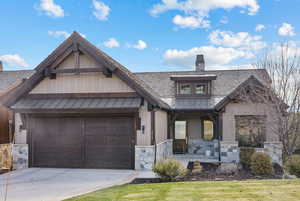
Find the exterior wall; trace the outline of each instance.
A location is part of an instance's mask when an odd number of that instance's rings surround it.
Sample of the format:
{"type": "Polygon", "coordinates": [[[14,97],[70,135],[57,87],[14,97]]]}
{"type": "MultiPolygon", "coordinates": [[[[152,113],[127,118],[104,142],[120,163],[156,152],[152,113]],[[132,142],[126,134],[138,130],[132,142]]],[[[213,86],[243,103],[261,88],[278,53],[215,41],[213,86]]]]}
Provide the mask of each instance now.
{"type": "Polygon", "coordinates": [[[144,105],[140,107],[139,111],[139,115],[141,119],[141,130],[137,130],[136,145],[141,146],[150,146],[151,144],[151,112],[148,111],[147,106],[148,102],[144,101],[144,105]],[[142,129],[143,128],[145,129],[142,129]]]}
{"type": "Polygon", "coordinates": [[[276,126],[277,125],[275,119],[273,118],[275,115],[271,108],[270,108],[264,104],[257,104],[235,103],[231,103],[226,106],[225,111],[223,114],[223,141],[227,141],[232,142],[236,141],[236,134],[235,115],[265,115],[267,116],[266,123],[266,141],[269,142],[278,142],[278,136],[275,134],[276,126]]]}
{"type": "MultiPolygon", "coordinates": [[[[42,81],[30,92],[31,94],[42,93],[99,93],[122,92],[134,92],[131,88],[120,79],[117,76],[113,75],[112,78],[108,78],[100,72],[96,73],[83,73],[78,75],[72,74],[58,74],[56,79],[52,79],[46,78],[42,81]]],[[[80,68],[92,68],[101,67],[92,59],[85,55],[80,55],[80,68]]],[[[64,60],[58,67],[60,69],[64,69],[75,68],[75,59],[74,54],[72,54],[64,60]]]]}
{"type": "Polygon", "coordinates": [[[25,129],[21,129],[21,128],[23,124],[22,122],[20,113],[15,113],[15,127],[14,140],[16,144],[26,144],[27,132],[25,129]]]}
{"type": "Polygon", "coordinates": [[[120,79],[117,76],[113,75],[112,78],[107,78],[103,73],[99,72],[100,73],[88,73],[76,75],[74,74],[58,74],[56,79],[52,79],[46,78],[39,83],[29,94],[34,94],[59,93],[108,93],[117,92],[115,93],[122,92],[135,92],[131,88],[120,79]]]}
{"type": "Polygon", "coordinates": [[[155,112],[155,125],[156,143],[158,144],[163,142],[167,140],[168,134],[168,119],[167,112],[160,110],[155,112]]]}
{"type": "Polygon", "coordinates": [[[266,133],[266,141],[264,144],[264,148],[256,148],[256,151],[268,153],[272,159],[272,161],[277,163],[282,164],[282,144],[279,140],[279,138],[276,134],[276,118],[275,120],[276,115],[275,111],[271,108],[264,104],[235,103],[231,103],[226,106],[225,111],[223,114],[223,140],[219,143],[221,143],[221,162],[231,163],[239,162],[239,152],[238,143],[236,140],[236,134],[235,115],[265,115],[266,117],[265,127],[266,133]]]}

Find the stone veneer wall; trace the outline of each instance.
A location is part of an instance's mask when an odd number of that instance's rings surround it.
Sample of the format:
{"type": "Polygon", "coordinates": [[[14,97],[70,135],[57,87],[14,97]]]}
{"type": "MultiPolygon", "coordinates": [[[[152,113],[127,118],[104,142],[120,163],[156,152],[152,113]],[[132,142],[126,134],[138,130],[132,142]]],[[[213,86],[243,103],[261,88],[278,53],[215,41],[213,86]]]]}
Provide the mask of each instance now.
{"type": "Polygon", "coordinates": [[[12,144],[12,148],[13,164],[13,169],[16,170],[21,169],[28,168],[28,144],[12,144]]]}
{"type": "MultiPolygon", "coordinates": [[[[153,168],[154,164],[155,146],[151,145],[153,146],[135,146],[135,169],[138,170],[150,170],[153,168]]],[[[169,158],[173,153],[173,141],[171,140],[167,140],[156,145],[156,161],[163,160],[169,158]]]]}
{"type": "Polygon", "coordinates": [[[154,155],[155,149],[154,151],[154,146],[135,146],[135,169],[138,170],[150,170],[153,168],[154,162],[154,155]]]}
{"type": "MultiPolygon", "coordinates": [[[[239,150],[238,143],[236,142],[222,142],[221,140],[221,162],[230,163],[235,163],[239,162],[239,150]]],[[[271,157],[272,161],[273,162],[282,165],[283,161],[282,156],[282,143],[278,142],[265,142],[264,144],[264,148],[255,148],[256,152],[264,152],[268,154],[271,157]]]]}
{"type": "Polygon", "coordinates": [[[191,154],[196,154],[204,158],[218,158],[219,156],[219,144],[218,140],[209,141],[205,141],[201,139],[189,139],[188,144],[188,153],[191,154]]]}
{"type": "Polygon", "coordinates": [[[232,142],[220,141],[220,148],[221,156],[220,154],[221,160],[221,162],[230,163],[238,163],[239,161],[239,152],[238,143],[236,142],[232,142]]]}
{"type": "Polygon", "coordinates": [[[264,144],[264,148],[255,148],[256,152],[263,152],[268,154],[271,158],[274,163],[277,163],[281,165],[283,164],[283,160],[282,155],[283,155],[282,151],[283,147],[282,143],[278,142],[265,142],[264,144]]]}
{"type": "Polygon", "coordinates": [[[13,170],[17,170],[21,169],[28,168],[28,145],[26,144],[2,144],[0,147],[1,152],[3,152],[5,150],[7,152],[6,157],[3,162],[4,163],[5,163],[6,168],[12,168],[13,170]]]}

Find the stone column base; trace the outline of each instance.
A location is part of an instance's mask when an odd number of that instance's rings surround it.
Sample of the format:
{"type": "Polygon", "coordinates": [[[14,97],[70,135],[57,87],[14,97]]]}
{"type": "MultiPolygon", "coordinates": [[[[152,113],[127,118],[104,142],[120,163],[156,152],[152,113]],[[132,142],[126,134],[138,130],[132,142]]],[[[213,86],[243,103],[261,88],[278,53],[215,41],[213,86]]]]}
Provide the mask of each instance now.
{"type": "Polygon", "coordinates": [[[2,164],[3,168],[12,168],[13,170],[17,170],[21,169],[28,168],[28,145],[26,144],[1,144],[0,147],[1,152],[3,159],[2,164]]]}
{"type": "Polygon", "coordinates": [[[135,146],[135,169],[138,170],[152,170],[152,169],[154,165],[154,155],[155,153],[154,146],[135,146]]]}

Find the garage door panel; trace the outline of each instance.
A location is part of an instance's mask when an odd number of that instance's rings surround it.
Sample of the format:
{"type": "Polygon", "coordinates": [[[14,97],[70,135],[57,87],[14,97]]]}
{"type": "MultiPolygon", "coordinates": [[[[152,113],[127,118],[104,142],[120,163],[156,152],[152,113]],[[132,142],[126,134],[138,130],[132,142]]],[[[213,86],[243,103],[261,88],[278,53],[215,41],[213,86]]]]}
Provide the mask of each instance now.
{"type": "Polygon", "coordinates": [[[88,168],[112,168],[133,169],[133,164],[134,146],[133,141],[134,137],[133,124],[133,119],[125,117],[90,117],[86,118],[58,117],[39,117],[31,119],[31,144],[32,166],[41,167],[73,167],[77,168],[81,167],[88,168]]]}

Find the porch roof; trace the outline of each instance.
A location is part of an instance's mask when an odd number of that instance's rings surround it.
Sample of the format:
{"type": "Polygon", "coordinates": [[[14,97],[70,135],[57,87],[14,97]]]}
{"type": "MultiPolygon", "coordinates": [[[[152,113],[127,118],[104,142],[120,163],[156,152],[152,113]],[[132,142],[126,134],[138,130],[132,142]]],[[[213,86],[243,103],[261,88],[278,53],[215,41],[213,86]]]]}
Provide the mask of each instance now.
{"type": "Polygon", "coordinates": [[[45,110],[62,109],[124,109],[122,108],[130,109],[139,108],[141,104],[141,98],[132,98],[62,98],[40,99],[35,99],[25,98],[20,100],[14,105],[10,108],[17,110],[25,110],[29,109],[34,110],[41,110],[41,109],[45,110]]]}
{"type": "Polygon", "coordinates": [[[174,103],[171,103],[173,109],[174,108],[176,110],[213,110],[218,102],[224,98],[224,96],[211,96],[213,97],[205,98],[179,98],[170,100],[174,103]]]}

